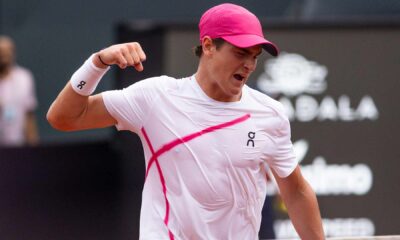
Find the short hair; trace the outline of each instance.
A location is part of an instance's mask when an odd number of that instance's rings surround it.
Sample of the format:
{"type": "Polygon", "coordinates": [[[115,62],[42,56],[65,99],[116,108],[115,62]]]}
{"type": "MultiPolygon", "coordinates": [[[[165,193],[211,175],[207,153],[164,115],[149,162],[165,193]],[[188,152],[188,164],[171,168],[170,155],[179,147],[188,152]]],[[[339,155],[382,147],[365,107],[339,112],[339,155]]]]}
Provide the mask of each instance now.
{"type": "MultiPolygon", "coordinates": [[[[225,42],[226,41],[221,38],[214,38],[216,39],[212,39],[213,44],[215,44],[217,50],[225,43],[225,42]]],[[[193,48],[193,51],[196,56],[200,58],[201,57],[203,52],[202,45],[198,45],[193,48]]]]}

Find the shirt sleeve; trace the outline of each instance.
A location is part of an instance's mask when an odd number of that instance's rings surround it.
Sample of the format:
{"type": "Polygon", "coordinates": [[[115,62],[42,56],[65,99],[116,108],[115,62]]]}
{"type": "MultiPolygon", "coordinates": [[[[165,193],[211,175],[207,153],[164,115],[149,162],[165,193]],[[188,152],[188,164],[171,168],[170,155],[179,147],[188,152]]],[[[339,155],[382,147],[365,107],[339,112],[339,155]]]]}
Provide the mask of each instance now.
{"type": "Polygon", "coordinates": [[[127,88],[120,90],[107,91],[102,94],[103,100],[107,110],[117,121],[116,128],[119,130],[129,130],[138,134],[147,116],[151,109],[153,104],[157,98],[158,94],[158,88],[160,80],[160,76],[156,78],[151,78],[143,80],[133,84],[127,88]]]}
{"type": "Polygon", "coordinates": [[[282,120],[279,128],[276,135],[272,137],[273,141],[272,142],[272,146],[268,146],[268,150],[266,150],[266,160],[268,164],[279,176],[283,178],[289,176],[298,164],[295,155],[292,142],[291,141],[291,132],[289,120],[288,121],[287,117],[281,116],[282,120]]]}

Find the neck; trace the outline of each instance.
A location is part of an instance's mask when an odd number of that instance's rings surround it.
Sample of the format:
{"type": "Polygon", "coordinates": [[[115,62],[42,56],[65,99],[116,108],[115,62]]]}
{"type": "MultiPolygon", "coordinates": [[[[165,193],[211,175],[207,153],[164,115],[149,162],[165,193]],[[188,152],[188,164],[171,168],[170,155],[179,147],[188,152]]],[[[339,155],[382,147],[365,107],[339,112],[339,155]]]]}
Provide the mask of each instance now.
{"type": "Polygon", "coordinates": [[[11,67],[7,67],[1,68],[1,65],[0,67],[0,81],[4,79],[4,78],[8,76],[11,71],[11,67]]]}
{"type": "Polygon", "coordinates": [[[233,96],[226,94],[218,83],[218,81],[214,78],[213,74],[208,71],[206,67],[201,67],[201,65],[199,65],[198,69],[195,75],[196,80],[200,87],[207,96],[217,101],[222,102],[232,102],[239,101],[241,98],[241,93],[238,95],[233,96]]]}

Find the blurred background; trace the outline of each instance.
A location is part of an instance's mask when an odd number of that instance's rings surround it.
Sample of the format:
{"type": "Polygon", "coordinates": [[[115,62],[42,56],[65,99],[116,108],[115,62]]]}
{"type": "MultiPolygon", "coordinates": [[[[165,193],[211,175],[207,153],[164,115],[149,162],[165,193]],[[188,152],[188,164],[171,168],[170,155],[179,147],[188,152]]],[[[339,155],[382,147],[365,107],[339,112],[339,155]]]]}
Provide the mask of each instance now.
{"type": "MultiPolygon", "coordinates": [[[[139,139],[131,133],[116,132],[114,128],[68,133],[59,132],[51,128],[45,117],[49,106],[74,72],[90,54],[115,43],[139,40],[147,54],[144,72],[139,74],[131,70],[121,71],[113,67],[100,84],[96,92],[125,87],[143,78],[165,74],[181,78],[195,73],[197,61],[190,48],[198,44],[197,24],[202,12],[223,1],[85,1],[42,1],[0,0],[0,34],[10,36],[15,42],[17,63],[31,71],[34,77],[38,105],[35,112],[39,138],[38,145],[0,146],[0,239],[138,239],[141,196],[145,168],[139,139]]],[[[293,142],[304,174],[316,191],[328,236],[363,236],[400,234],[400,176],[397,171],[400,166],[400,150],[398,143],[400,112],[398,107],[400,83],[400,0],[350,0],[344,1],[322,0],[246,0],[248,1],[229,1],[246,7],[260,18],[267,38],[276,43],[282,51],[278,59],[262,54],[258,67],[247,84],[283,102],[291,121],[293,142]]],[[[268,229],[271,225],[277,239],[292,238],[296,236],[274,186],[270,184],[264,216],[272,223],[263,223],[260,238],[272,238],[268,229]]]]}

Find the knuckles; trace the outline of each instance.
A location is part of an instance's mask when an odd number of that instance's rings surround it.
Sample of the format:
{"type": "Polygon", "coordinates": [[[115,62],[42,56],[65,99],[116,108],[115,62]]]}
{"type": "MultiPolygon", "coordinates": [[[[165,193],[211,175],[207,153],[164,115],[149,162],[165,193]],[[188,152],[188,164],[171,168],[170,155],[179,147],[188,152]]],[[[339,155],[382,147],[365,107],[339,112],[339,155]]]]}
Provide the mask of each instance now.
{"type": "Polygon", "coordinates": [[[117,63],[119,67],[123,69],[127,67],[128,66],[133,66],[136,68],[142,69],[143,68],[138,66],[141,65],[141,62],[146,60],[146,57],[142,49],[140,44],[137,42],[131,42],[129,43],[125,43],[113,45],[108,48],[101,50],[101,54],[107,56],[106,59],[109,59],[109,62],[117,63]],[[128,58],[124,56],[131,55],[132,57],[133,58],[128,58]]]}

